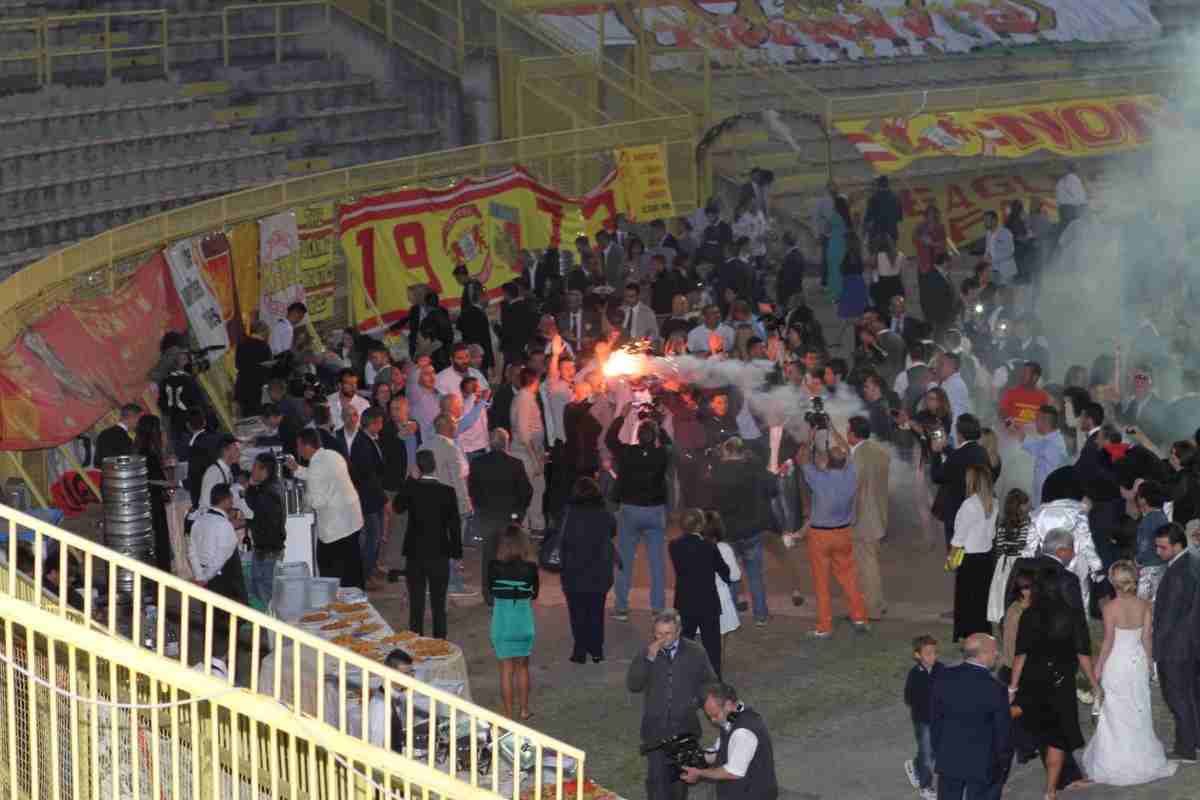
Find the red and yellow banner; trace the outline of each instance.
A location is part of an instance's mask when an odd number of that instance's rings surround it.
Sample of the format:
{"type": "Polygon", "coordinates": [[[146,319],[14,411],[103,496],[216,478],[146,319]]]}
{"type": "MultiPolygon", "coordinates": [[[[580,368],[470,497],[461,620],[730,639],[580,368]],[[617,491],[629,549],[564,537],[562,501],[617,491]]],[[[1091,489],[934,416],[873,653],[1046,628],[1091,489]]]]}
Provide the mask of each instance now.
{"type": "Polygon", "coordinates": [[[628,217],[631,222],[648,222],[658,219],[665,219],[675,215],[663,145],[643,145],[615,150],[617,177],[628,201],[628,217]]]}
{"type": "Polygon", "coordinates": [[[159,339],[169,330],[186,330],[187,321],[161,252],[140,268],[125,287],[102,298],[61,304],[32,324],[7,348],[0,352],[0,450],[19,450],[55,447],[74,438],[119,404],[139,400],[147,384],[147,374],[159,360],[159,339]]]}
{"type": "Polygon", "coordinates": [[[443,306],[454,307],[461,301],[452,273],[456,265],[464,264],[492,297],[503,284],[518,277],[514,267],[519,251],[561,246],[570,249],[577,234],[591,235],[612,223],[618,211],[626,211],[624,194],[612,173],[596,189],[581,198],[569,198],[539,183],[520,168],[496,176],[466,180],[446,189],[413,189],[366,198],[339,209],[338,226],[350,280],[354,317],[365,329],[406,318],[409,306],[408,287],[425,284],[444,297],[443,306]]]}
{"type": "Polygon", "coordinates": [[[297,220],[300,243],[300,279],[305,291],[305,300],[308,310],[308,319],[312,322],[321,322],[332,318],[336,284],[334,275],[335,211],[333,202],[328,202],[298,209],[297,220]]]}
{"type": "Polygon", "coordinates": [[[1037,151],[1050,151],[1063,156],[1090,156],[1134,150],[1150,141],[1155,123],[1174,124],[1174,118],[1165,111],[1165,99],[1155,95],[1135,95],[1093,100],[1065,101],[977,111],[938,113],[839,122],[835,124],[879,173],[896,173],[922,158],[987,156],[1016,159],[1037,151]]]}

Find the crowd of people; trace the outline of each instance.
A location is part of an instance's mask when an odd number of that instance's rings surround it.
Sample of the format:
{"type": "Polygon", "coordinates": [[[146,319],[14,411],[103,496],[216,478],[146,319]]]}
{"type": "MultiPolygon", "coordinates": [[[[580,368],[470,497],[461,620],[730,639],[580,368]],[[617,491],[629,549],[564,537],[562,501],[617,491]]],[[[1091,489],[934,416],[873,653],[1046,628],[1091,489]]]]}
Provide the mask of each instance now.
{"type": "MultiPolygon", "coordinates": [[[[529,667],[540,566],[560,572],[577,664],[605,660],[606,595],[614,593],[611,620],[630,619],[633,566],[643,545],[656,636],[629,672],[629,689],[646,693],[645,741],[691,730],[702,705],[725,731],[745,714],[729,686],[701,689],[722,676],[728,640],[746,611],[755,625],[770,624],[765,554],[779,562],[783,594],[799,606],[804,555],[817,605],[811,639],[836,635],[831,582],[841,585],[852,631],[865,633],[889,611],[884,579],[891,498],[903,491],[916,508],[919,546],[945,549],[955,580],[952,639],[963,645],[967,666],[943,671],[932,638],[918,640],[907,695],[917,732],[918,754],[906,767],[915,789],[932,798],[935,773],[942,787],[1001,784],[1000,753],[1042,753],[1049,796],[1085,775],[1104,781],[1117,755],[1100,743],[1077,765],[1076,669],[1112,696],[1113,652],[1126,653],[1139,626],[1180,730],[1175,756],[1194,760],[1197,692],[1156,621],[1161,609],[1194,603],[1198,569],[1173,566],[1200,514],[1200,371],[1179,360],[1153,326],[1140,328],[1130,349],[1101,353],[1090,366],[1055,364],[1056,342],[1040,330],[1036,287],[1052,266],[1056,239],[1066,224],[1087,218],[1086,195],[1072,169],[1060,183],[1060,223],[1052,224],[1038,198],[988,214],[982,254],[956,281],[937,206],[924,208],[907,256],[899,239],[903,204],[882,178],[859,220],[832,182],[812,217],[819,257],[769,220],[770,173],[757,169],[730,219],[715,199],[690,217],[635,227],[624,218],[568,251],[520,252],[517,279],[503,285],[499,314],[489,318],[482,287],[464,267],[455,271],[462,297],[452,312],[429,287],[415,287],[409,317],[373,338],[352,330],[333,335],[329,351],[314,351],[302,303],[240,345],[236,396],[242,413],[259,415],[290,461],[261,458],[241,475],[237,439],[216,432],[189,382],[186,351],[167,351],[165,426],[132,405],[123,410],[119,433],[103,433],[97,449],[187,460],[196,513],[188,554],[159,552],[160,564],[187,557],[197,580],[230,597],[270,600],[270,575],[282,548],[282,504],[273,487],[279,466],[306,480],[316,518],[319,571],[373,591],[386,576],[380,553],[390,537],[403,536],[411,630],[424,632],[427,595],[434,637],[447,636],[446,595],[479,589],[490,608],[506,713],[529,719],[529,667]],[[954,704],[980,698],[980,678],[964,670],[997,664],[1011,673],[1009,698],[998,692],[990,756],[964,758],[954,704]],[[804,281],[820,281],[853,339],[828,341],[804,281]],[[255,554],[252,587],[230,568],[243,525],[255,554]],[[1093,666],[1086,613],[1105,618],[1105,648],[1093,666]],[[1177,373],[1184,392],[1170,402],[1156,392],[1154,376],[1177,373]],[[464,547],[480,550],[479,587],[464,586],[464,547]],[[686,693],[657,694],[656,681],[686,680],[686,693]],[[675,573],[673,612],[667,607],[667,557],[675,573]]],[[[725,753],[725,776],[694,772],[677,781],[660,754],[650,756],[649,798],[680,797],[691,778],[769,786],[759,758],[770,757],[769,739],[756,715],[758,750],[725,753]]]]}

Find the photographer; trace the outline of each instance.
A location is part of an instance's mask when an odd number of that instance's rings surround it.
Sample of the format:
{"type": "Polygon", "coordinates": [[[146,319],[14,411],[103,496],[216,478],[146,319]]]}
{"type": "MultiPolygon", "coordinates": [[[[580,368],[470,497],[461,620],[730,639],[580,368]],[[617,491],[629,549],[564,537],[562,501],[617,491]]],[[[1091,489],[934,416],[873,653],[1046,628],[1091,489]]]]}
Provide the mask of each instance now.
{"type": "Polygon", "coordinates": [[[686,767],[681,778],[685,783],[693,784],[703,780],[715,782],[717,800],[732,798],[753,798],[757,800],[776,800],[779,793],[771,739],[763,719],[757,712],[740,702],[734,687],[718,682],[705,688],[704,710],[710,721],[720,729],[715,751],[705,752],[705,759],[714,766],[706,768],[686,767]]]}
{"type": "MultiPolygon", "coordinates": [[[[717,679],[704,648],[697,642],[681,638],[681,619],[678,611],[667,609],[654,616],[653,638],[641,653],[634,655],[627,674],[627,687],[632,693],[645,693],[640,733],[643,745],[651,747],[662,740],[680,734],[700,735],[700,726],[695,712],[704,703],[703,688],[717,679]]],[[[648,767],[646,782],[647,800],[681,800],[687,796],[687,785],[679,780],[679,767],[670,761],[664,747],[647,751],[648,767]]]]}
{"type": "Polygon", "coordinates": [[[817,602],[817,626],[809,635],[812,639],[829,639],[832,635],[832,605],[829,580],[831,571],[842,587],[850,609],[850,616],[856,631],[862,633],[868,630],[865,600],[859,588],[854,553],[853,530],[858,479],[855,465],[848,461],[848,448],[838,434],[839,443],[827,449],[814,448],[815,428],[809,443],[800,454],[802,474],[812,494],[811,518],[807,527],[808,552],[817,602]],[[808,463],[806,449],[813,449],[813,463],[808,463]]]}
{"type": "Polygon", "coordinates": [[[650,601],[653,609],[665,608],[665,569],[664,564],[667,490],[667,474],[670,458],[670,438],[646,407],[639,409],[635,444],[624,444],[619,437],[633,403],[627,403],[621,413],[610,425],[606,437],[606,444],[613,457],[617,475],[615,498],[619,505],[619,555],[624,566],[617,576],[614,618],[622,621],[628,618],[628,600],[638,542],[645,538],[651,573],[650,601]]]}

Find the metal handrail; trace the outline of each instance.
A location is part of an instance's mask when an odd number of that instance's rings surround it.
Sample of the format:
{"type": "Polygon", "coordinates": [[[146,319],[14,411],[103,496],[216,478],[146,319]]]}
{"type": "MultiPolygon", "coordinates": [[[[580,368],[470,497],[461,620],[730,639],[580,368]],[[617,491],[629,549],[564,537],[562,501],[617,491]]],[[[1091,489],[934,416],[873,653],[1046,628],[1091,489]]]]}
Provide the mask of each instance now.
{"type": "MultiPolygon", "coordinates": [[[[513,797],[527,785],[540,797],[582,797],[586,763],[585,752],[516,722],[191,583],[1,504],[0,525],[9,534],[0,576],[0,614],[8,644],[0,655],[11,656],[14,623],[70,647],[100,656],[195,697],[233,709],[256,724],[270,727],[270,735],[249,743],[256,748],[282,734],[301,737],[364,770],[352,784],[368,790],[367,777],[380,769],[389,785],[394,778],[434,788],[444,797],[496,797],[501,786],[500,741],[507,737],[517,755],[528,745],[536,767],[527,780],[520,769],[514,770],[513,797]],[[405,742],[392,742],[391,725],[384,725],[383,742],[370,742],[370,693],[382,691],[385,711],[392,708],[391,698],[406,695],[408,712],[405,742]],[[80,566],[82,610],[71,609],[66,591],[48,598],[38,590],[50,568],[69,576],[72,556],[80,566]],[[17,572],[19,527],[33,531],[30,575],[22,579],[17,572]],[[419,747],[413,708],[422,705],[429,710],[429,747],[419,747]],[[179,609],[178,655],[168,647],[167,608],[179,609]],[[438,767],[437,732],[449,724],[447,772],[438,767]],[[228,650],[214,648],[222,630],[235,630],[249,628],[248,644],[228,635],[228,650]],[[576,765],[577,789],[570,795],[564,788],[570,772],[568,759],[576,765]],[[118,595],[118,575],[129,575],[132,594],[118,595]],[[337,689],[337,706],[328,706],[324,689],[328,682],[337,689]],[[491,769],[481,769],[482,746],[490,742],[491,769]],[[213,663],[217,657],[225,663],[224,675],[213,663]],[[149,604],[163,613],[146,617],[149,604]],[[356,732],[351,722],[355,712],[361,721],[356,732]],[[301,686],[315,675],[314,685],[301,686]]],[[[223,770],[253,783],[261,778],[258,770],[248,771],[235,754],[223,770]]],[[[3,673],[8,689],[7,720],[17,719],[13,695],[14,678],[11,660],[3,673]]],[[[223,771],[212,767],[214,779],[223,771]]]]}

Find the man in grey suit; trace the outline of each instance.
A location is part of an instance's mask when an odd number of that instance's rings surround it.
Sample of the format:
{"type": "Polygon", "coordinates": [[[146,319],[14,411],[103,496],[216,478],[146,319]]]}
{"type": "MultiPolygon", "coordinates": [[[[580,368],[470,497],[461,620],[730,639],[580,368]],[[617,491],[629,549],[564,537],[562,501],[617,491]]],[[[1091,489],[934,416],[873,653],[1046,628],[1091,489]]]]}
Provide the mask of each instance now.
{"type": "Polygon", "coordinates": [[[1173,523],[1164,526],[1155,533],[1155,546],[1159,557],[1168,564],[1160,583],[1153,607],[1153,634],[1152,649],[1163,697],[1175,721],[1176,732],[1174,749],[1171,758],[1186,763],[1195,763],[1200,725],[1198,706],[1200,702],[1200,648],[1196,643],[1197,593],[1200,588],[1200,559],[1187,547],[1187,537],[1183,526],[1173,523]]]}
{"type": "Polygon", "coordinates": [[[625,255],[623,250],[612,235],[607,231],[601,230],[596,236],[598,246],[600,251],[606,283],[615,291],[624,286],[625,282],[625,255]]]}
{"type": "MultiPolygon", "coordinates": [[[[627,674],[627,686],[632,693],[645,693],[641,729],[641,741],[646,746],[678,734],[689,733],[699,737],[701,733],[697,712],[705,702],[704,687],[716,681],[716,676],[704,648],[697,642],[681,637],[681,619],[678,611],[667,609],[654,616],[653,637],[647,646],[634,655],[627,674]]],[[[687,785],[681,781],[661,750],[648,753],[648,769],[646,784],[648,800],[683,800],[687,795],[687,785]]]]}

